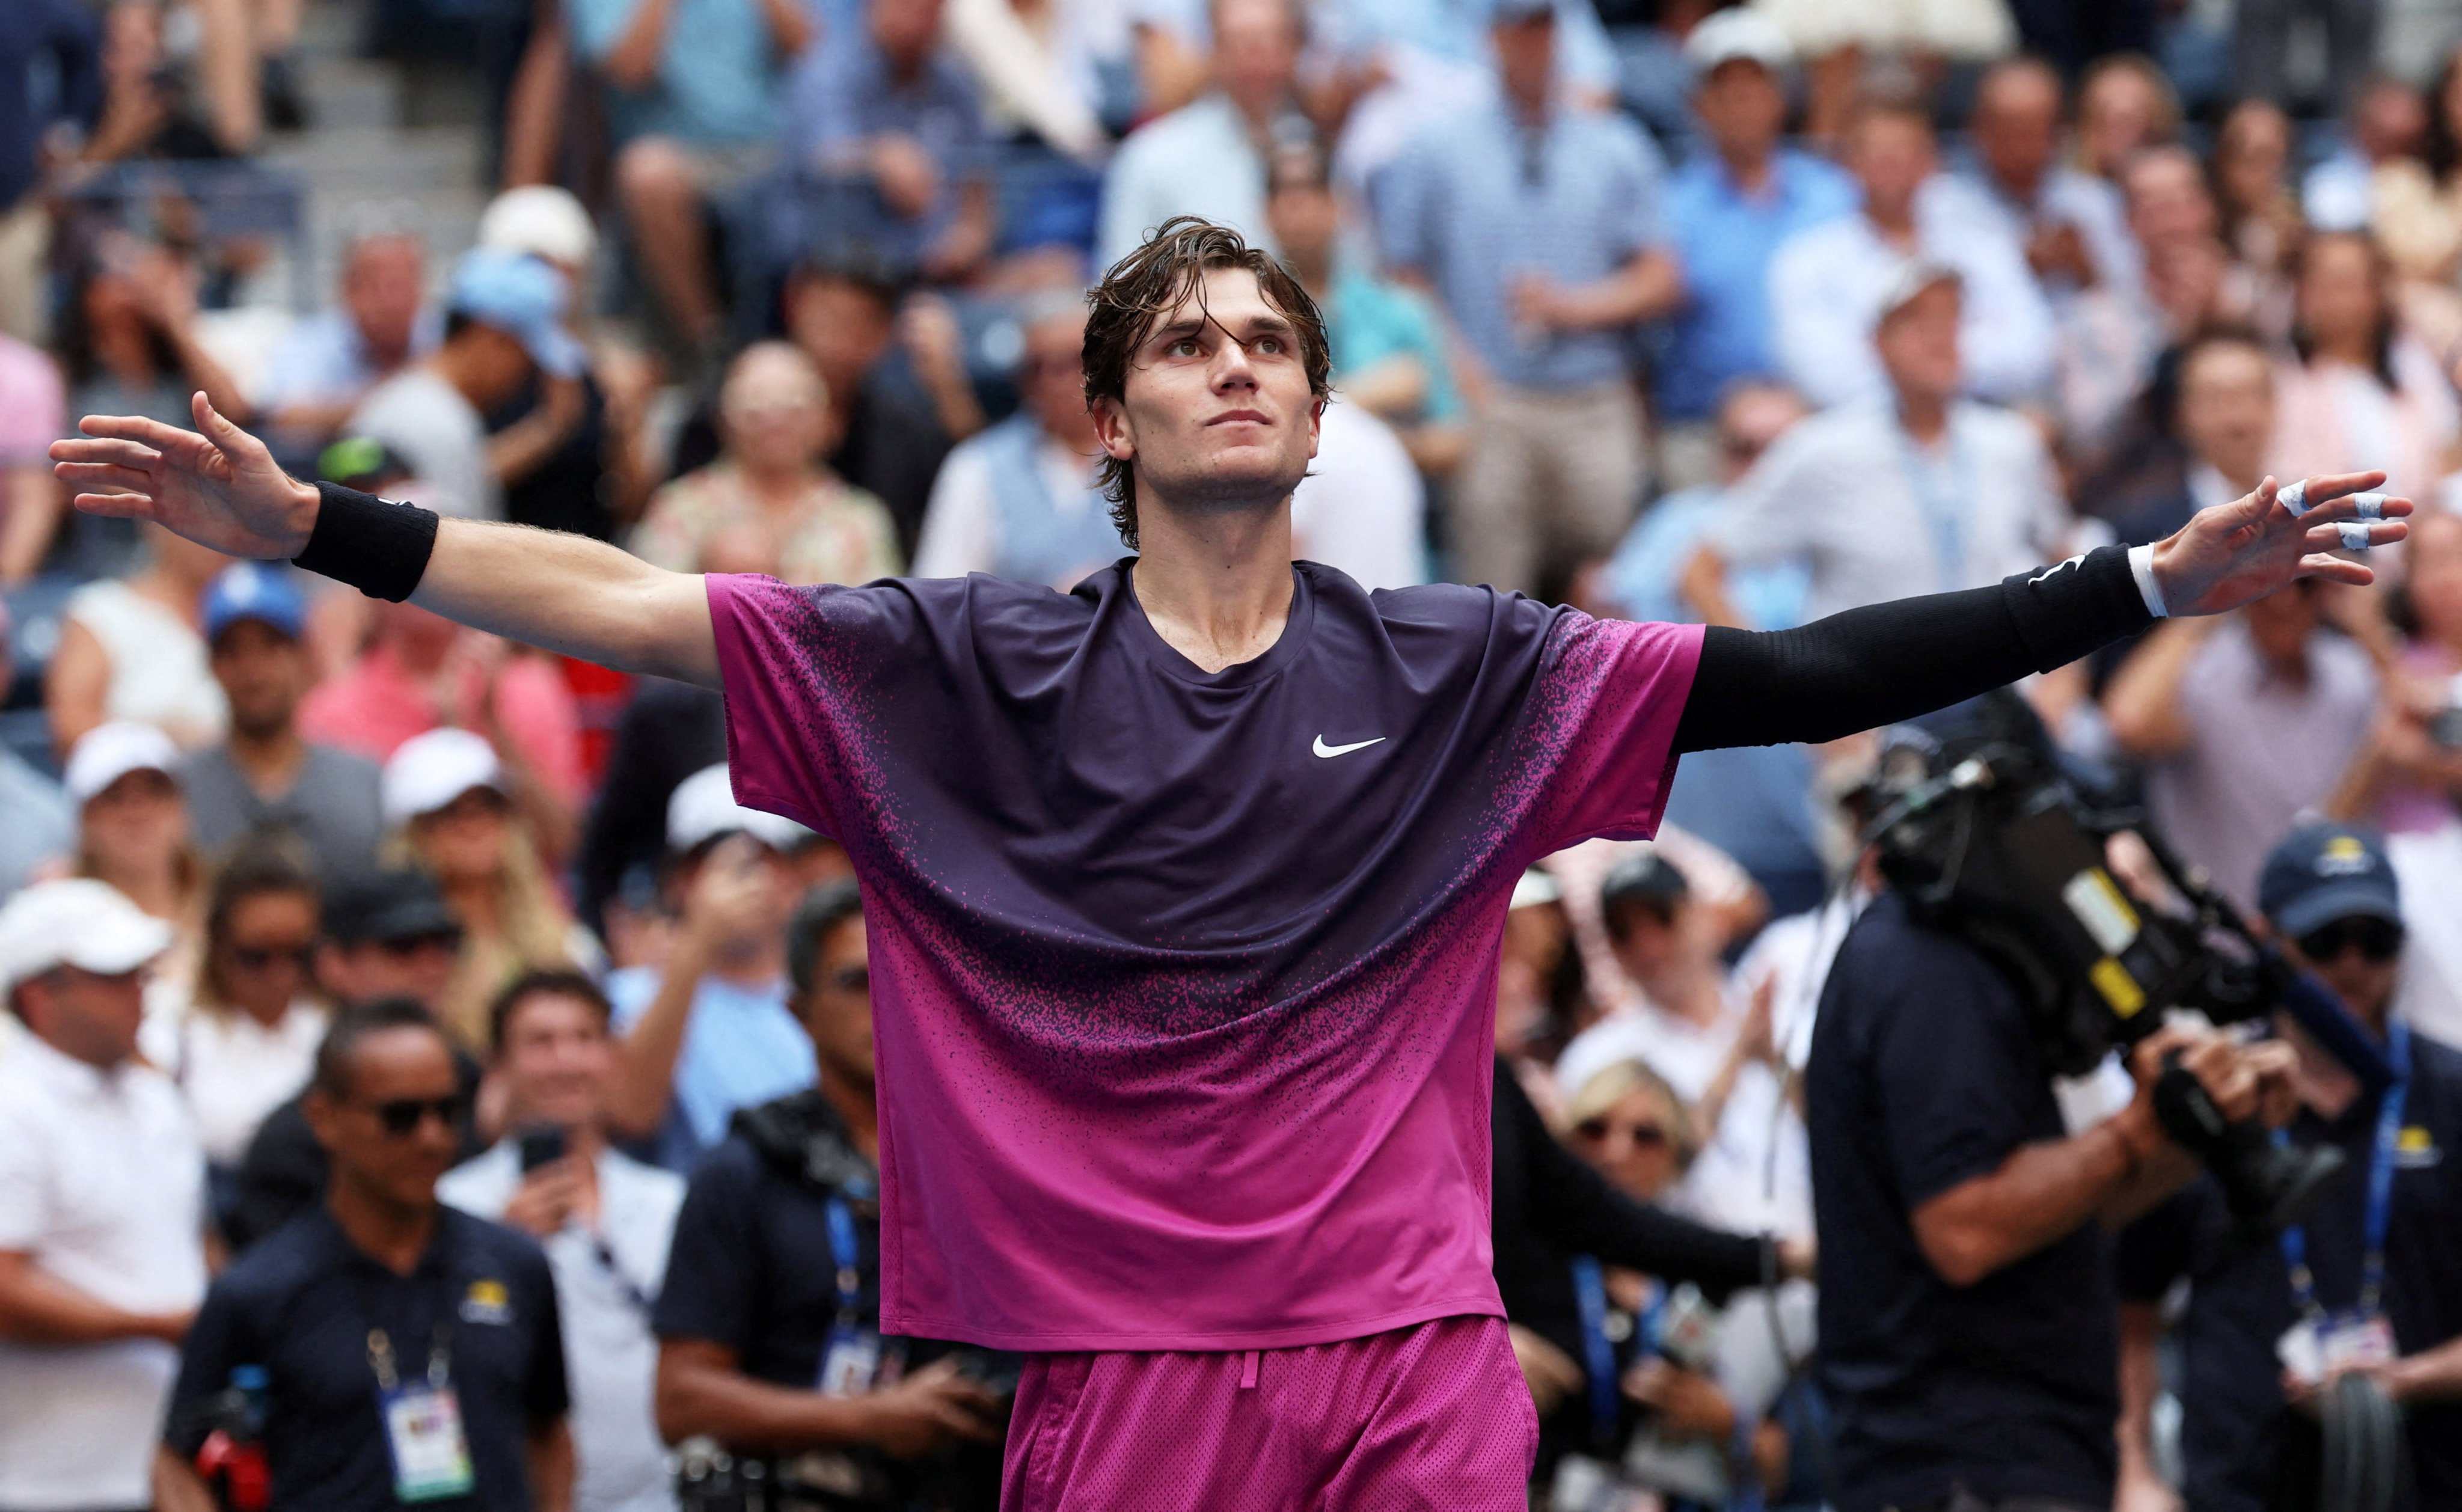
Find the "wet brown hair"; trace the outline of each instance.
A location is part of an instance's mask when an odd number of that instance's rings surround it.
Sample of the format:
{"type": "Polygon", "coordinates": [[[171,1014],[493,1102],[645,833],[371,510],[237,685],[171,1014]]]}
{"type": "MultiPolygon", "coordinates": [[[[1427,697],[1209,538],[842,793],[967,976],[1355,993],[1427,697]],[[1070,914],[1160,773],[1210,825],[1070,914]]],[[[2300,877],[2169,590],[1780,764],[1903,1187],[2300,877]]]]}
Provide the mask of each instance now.
{"type": "MultiPolygon", "coordinates": [[[[1216,269],[1244,269],[1256,274],[1263,295],[1295,326],[1311,394],[1322,398],[1329,392],[1329,352],[1323,314],[1299,280],[1269,253],[1249,246],[1236,230],[1192,216],[1177,216],[1161,224],[1136,250],[1113,266],[1088,296],[1090,311],[1082,353],[1085,393],[1090,408],[1097,400],[1124,400],[1126,379],[1136,352],[1158,319],[1192,300],[1203,311],[1203,274],[1216,269]]],[[[1133,464],[1106,455],[1099,464],[1101,485],[1123,543],[1133,551],[1138,544],[1133,464]]]]}

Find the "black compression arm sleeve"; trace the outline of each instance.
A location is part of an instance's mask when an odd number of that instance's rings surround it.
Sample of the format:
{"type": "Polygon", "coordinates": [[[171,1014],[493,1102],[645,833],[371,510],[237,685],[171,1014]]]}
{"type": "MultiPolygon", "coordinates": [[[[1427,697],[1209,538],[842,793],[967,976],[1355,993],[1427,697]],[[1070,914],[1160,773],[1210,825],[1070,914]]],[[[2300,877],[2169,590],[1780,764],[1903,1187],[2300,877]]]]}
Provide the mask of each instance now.
{"type": "Polygon", "coordinates": [[[1677,751],[1828,740],[1928,713],[2034,673],[2053,670],[2146,626],[2152,620],[2123,547],[2109,546],[2033,574],[2014,575],[1996,587],[1922,596],[1846,611],[1792,631],[1759,633],[1714,627],[1706,631],[1699,665],[1674,738],[1677,751]]]}

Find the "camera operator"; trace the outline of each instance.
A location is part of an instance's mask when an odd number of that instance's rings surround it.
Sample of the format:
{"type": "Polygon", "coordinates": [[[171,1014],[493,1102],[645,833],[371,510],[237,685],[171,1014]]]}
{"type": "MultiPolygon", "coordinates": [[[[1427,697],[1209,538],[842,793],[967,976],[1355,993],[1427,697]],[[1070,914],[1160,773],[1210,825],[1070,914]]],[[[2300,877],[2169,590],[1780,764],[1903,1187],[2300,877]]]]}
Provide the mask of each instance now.
{"type": "MultiPolygon", "coordinates": [[[[2173,1050],[2228,1118],[2288,1110],[2287,1049],[2271,1045],[2241,1048],[2218,1034],[2164,1028],[2141,1044],[2129,1062],[2137,1095],[2120,1114],[2072,1135],[2065,1128],[2027,1006],[2012,978],[1968,940],[1918,922],[1907,896],[1892,887],[1867,908],[1845,940],[1824,991],[1805,1076],[1820,1264],[1821,1383],[1834,1411],[1834,1503],[1845,1512],[2108,1508],[2115,1485],[2116,1330],[2106,1230],[2140,1214],[2195,1175],[2193,1160],[2170,1141],[2155,1114],[2151,1089],[2173,1050]]],[[[1980,700],[1935,716],[1912,741],[1944,771],[1988,741],[2023,743],[2048,770],[2053,759],[2039,721],[1995,718],[1996,705],[1980,700]]]]}
{"type": "MultiPolygon", "coordinates": [[[[653,1321],[660,1345],[655,1406],[661,1434],[673,1444],[702,1436],[764,1468],[776,1508],[992,1508],[998,1492],[998,1449],[941,1455],[956,1445],[998,1445],[1002,1400],[946,1353],[925,1362],[930,1347],[879,1336],[878,1142],[867,945],[858,890],[851,879],[815,889],[797,909],[787,937],[792,1004],[810,1035],[821,1070],[819,1087],[737,1112],[730,1134],[705,1156],[691,1179],[653,1321]]],[[[733,1504],[691,1480],[682,1487],[686,1512],[733,1504]]]]}
{"type": "MultiPolygon", "coordinates": [[[[2308,1220],[2279,1237],[2235,1230],[2214,1181],[2200,1180],[2130,1227],[2120,1242],[2125,1349],[2150,1370],[2155,1304],[2180,1277],[2189,1280],[2187,1307],[2178,1323],[2183,1367],[2182,1490],[2197,1512],[2256,1512],[2318,1480],[2315,1380],[2285,1376],[2298,1355],[2328,1374],[2364,1371],[2404,1410],[2419,1506],[2462,1505],[2462,1164],[2447,1153],[2462,1148],[2462,1053],[2415,1033],[2388,1012],[2399,982],[2404,933],[2397,879],[2377,836],[2343,825],[2317,824],[2293,832],[2265,861],[2259,902],[2290,959],[2316,975],[2383,1046],[2401,1080],[2384,1095],[2372,1094],[2305,1037],[2286,1027],[2300,1104],[2293,1138],[2343,1149],[2349,1166],[2308,1220]],[[2300,1411],[2285,1414],[2286,1385],[2300,1411]]],[[[2142,1444],[2144,1402],[2135,1402],[2123,1435],[2142,1444]]],[[[2317,1490],[2302,1490],[2291,1505],[2321,1505],[2317,1490]]]]}

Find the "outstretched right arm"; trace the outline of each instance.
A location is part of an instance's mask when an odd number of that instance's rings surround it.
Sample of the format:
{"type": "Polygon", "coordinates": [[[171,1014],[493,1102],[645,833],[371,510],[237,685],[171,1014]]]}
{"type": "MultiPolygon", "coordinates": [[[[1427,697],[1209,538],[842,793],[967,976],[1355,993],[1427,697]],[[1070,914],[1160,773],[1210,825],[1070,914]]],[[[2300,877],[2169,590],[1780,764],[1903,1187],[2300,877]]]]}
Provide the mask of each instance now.
{"type": "MultiPolygon", "coordinates": [[[[616,668],[719,686],[719,670],[706,593],[700,576],[662,571],[604,543],[577,536],[477,521],[441,520],[410,599],[460,623],[616,668]]],[[[200,392],[192,400],[196,433],[137,417],[88,417],[79,424],[85,438],[55,443],[51,451],[60,477],[77,487],[76,507],[87,513],[154,520],[182,536],[238,557],[296,558],[309,550],[326,507],[325,495],[281,471],[263,443],[217,413],[200,392]]]]}

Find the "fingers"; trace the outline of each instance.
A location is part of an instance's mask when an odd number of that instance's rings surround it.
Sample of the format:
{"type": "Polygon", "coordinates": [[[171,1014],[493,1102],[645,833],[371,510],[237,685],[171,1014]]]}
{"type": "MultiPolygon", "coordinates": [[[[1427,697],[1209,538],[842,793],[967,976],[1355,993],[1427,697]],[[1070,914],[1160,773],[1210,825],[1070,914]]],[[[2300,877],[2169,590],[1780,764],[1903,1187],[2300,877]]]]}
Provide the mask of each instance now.
{"type": "Polygon", "coordinates": [[[131,467],[150,468],[162,463],[162,453],[138,442],[119,440],[88,440],[72,439],[54,442],[49,449],[50,458],[58,464],[113,463],[131,467]]]}
{"type": "Polygon", "coordinates": [[[223,416],[213,407],[203,389],[192,394],[191,409],[201,434],[235,466],[245,462],[252,463],[262,459],[270,461],[270,455],[261,442],[223,416]]]}
{"type": "Polygon", "coordinates": [[[145,519],[154,519],[154,503],[149,496],[132,493],[113,493],[101,494],[81,492],[75,497],[72,504],[79,512],[101,517],[145,519]]]}
{"type": "Polygon", "coordinates": [[[62,481],[83,489],[150,494],[158,479],[152,473],[114,463],[55,463],[54,473],[62,481]]]}
{"type": "Polygon", "coordinates": [[[2387,480],[2382,470],[2356,473],[2323,475],[2300,480],[2278,489],[2276,498],[2294,518],[2300,518],[2344,496],[2357,492],[2378,488],[2387,480]]]}
{"type": "Polygon", "coordinates": [[[2327,524],[2311,525],[2303,538],[2303,545],[2308,551],[2363,551],[2402,540],[2408,534],[2408,524],[2401,521],[2356,519],[2343,519],[2327,524]]]}
{"type": "Polygon", "coordinates": [[[2373,570],[2365,564],[2330,554],[2313,553],[2302,557],[2296,576],[2366,587],[2376,579],[2373,570]]]}
{"type": "MultiPolygon", "coordinates": [[[[159,449],[168,449],[190,438],[190,434],[171,425],[143,417],[117,416],[86,416],[79,422],[79,429],[85,436],[134,442],[159,449]]],[[[79,444],[74,442],[63,444],[79,444]]]]}

